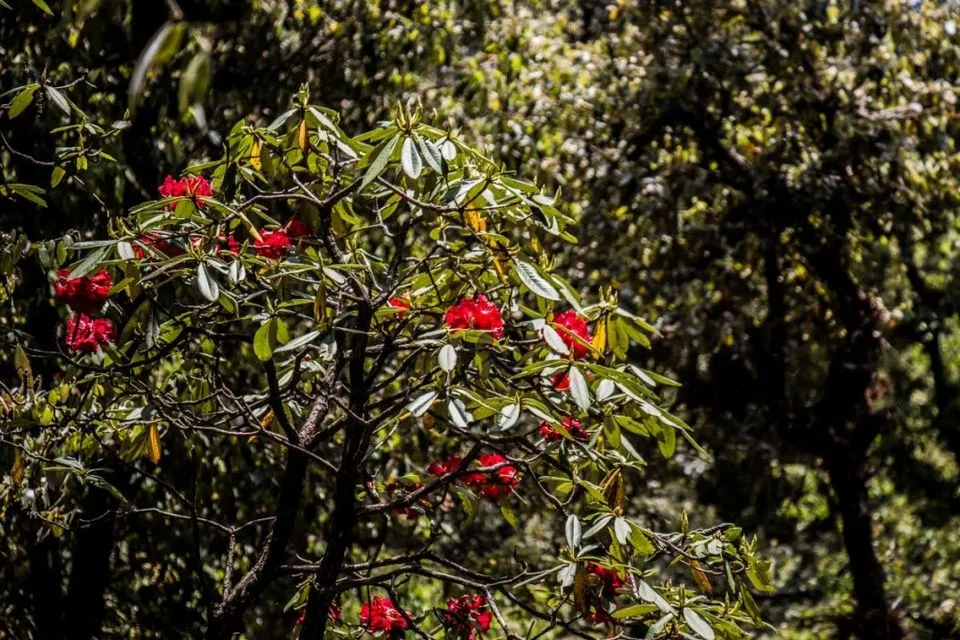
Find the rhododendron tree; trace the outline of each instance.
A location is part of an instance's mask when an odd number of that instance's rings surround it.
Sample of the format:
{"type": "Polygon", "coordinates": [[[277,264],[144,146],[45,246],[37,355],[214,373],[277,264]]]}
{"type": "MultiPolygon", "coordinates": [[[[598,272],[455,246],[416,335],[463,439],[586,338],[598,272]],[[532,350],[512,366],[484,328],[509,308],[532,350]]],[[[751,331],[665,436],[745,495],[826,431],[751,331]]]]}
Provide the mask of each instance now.
{"type": "MultiPolygon", "coordinates": [[[[405,108],[371,131],[352,137],[340,129],[336,113],[311,103],[303,90],[292,107],[266,126],[240,121],[225,141],[226,155],[164,182],[159,200],[145,202],[114,223],[110,237],[72,243],[56,297],[103,314],[67,321],[71,394],[40,390],[17,411],[58,428],[12,435],[30,456],[20,480],[39,486],[47,473],[96,484],[115,497],[108,517],[177,530],[190,548],[178,579],[189,582],[208,638],[229,638],[248,627],[251,607],[287,608],[300,638],[319,639],[328,634],[467,638],[492,637],[745,637],[760,623],[750,590],[766,587],[767,564],[754,558],[752,543],[732,524],[672,531],[628,511],[626,495],[645,491],[648,458],[673,455],[680,441],[686,456],[702,455],[687,424],[671,414],[661,398],[676,383],[626,361],[630,344],[647,345],[652,326],[621,308],[610,291],[578,292],[553,271],[541,238],[577,241],[570,219],[554,207],[554,198],[405,108]],[[496,526],[503,540],[538,535],[550,552],[511,558],[490,547],[463,554],[472,526],[496,526]],[[96,471],[106,460],[124,465],[132,479],[115,487],[96,471]],[[109,296],[75,283],[112,281],[109,296]],[[60,293],[63,286],[84,289],[85,295],[60,293]]],[[[66,481],[46,484],[40,499],[68,514],[66,481]]]]}

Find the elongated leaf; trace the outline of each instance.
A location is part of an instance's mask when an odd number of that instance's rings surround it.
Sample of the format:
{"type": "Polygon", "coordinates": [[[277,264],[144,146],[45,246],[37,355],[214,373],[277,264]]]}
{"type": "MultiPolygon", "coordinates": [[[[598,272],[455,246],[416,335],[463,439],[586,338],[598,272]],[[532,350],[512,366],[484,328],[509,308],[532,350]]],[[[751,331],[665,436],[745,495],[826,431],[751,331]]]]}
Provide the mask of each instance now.
{"type": "Polygon", "coordinates": [[[576,367],[572,366],[569,371],[570,392],[575,402],[581,410],[586,411],[590,408],[591,402],[589,391],[585,378],[580,370],[576,367]]]}
{"type": "Polygon", "coordinates": [[[561,355],[569,355],[569,349],[556,330],[551,325],[545,325],[542,329],[543,338],[550,348],[561,355]]]}
{"type": "Polygon", "coordinates": [[[572,514],[566,519],[565,528],[566,540],[569,547],[574,550],[579,546],[582,539],[582,526],[577,514],[572,514]]]}
{"type": "Polygon", "coordinates": [[[413,139],[408,136],[404,140],[401,150],[400,161],[401,159],[401,166],[406,175],[412,179],[416,179],[420,176],[423,166],[423,160],[420,156],[413,139]]]}
{"type": "Polygon", "coordinates": [[[699,636],[705,640],[715,640],[715,634],[713,630],[700,614],[689,608],[683,608],[683,617],[688,626],[699,636]]]}
{"type": "Polygon", "coordinates": [[[83,276],[89,273],[102,263],[108,250],[108,247],[101,247],[89,253],[80,263],[75,266],[68,276],[68,280],[72,280],[83,276]]]}
{"type": "Polygon", "coordinates": [[[406,405],[406,410],[416,417],[422,417],[430,408],[439,395],[437,391],[429,391],[419,396],[406,405]]]}
{"type": "Polygon", "coordinates": [[[153,464],[158,464],[161,458],[162,451],[159,439],[159,431],[157,425],[152,425],[148,428],[147,447],[147,452],[149,458],[153,464]]]}
{"type": "Polygon", "coordinates": [[[614,521],[614,531],[617,541],[621,544],[626,544],[631,532],[631,528],[628,522],[623,517],[617,517],[614,521]]]}
{"type": "Polygon", "coordinates": [[[454,160],[457,154],[457,149],[454,143],[449,139],[445,139],[440,146],[441,157],[448,162],[454,160]]]}
{"type": "Polygon", "coordinates": [[[437,173],[442,173],[442,167],[443,159],[441,153],[432,142],[415,133],[414,132],[413,137],[416,142],[422,156],[431,169],[437,173]]]}
{"type": "Polygon", "coordinates": [[[270,360],[277,345],[278,322],[276,318],[271,318],[256,331],[254,338],[254,350],[255,354],[259,360],[264,361],[270,360]]]}
{"type": "Polygon", "coordinates": [[[638,597],[645,601],[656,605],[661,611],[675,615],[675,610],[656,590],[647,583],[641,580],[637,580],[636,592],[638,597]]]}
{"type": "Polygon", "coordinates": [[[53,16],[54,15],[51,9],[47,3],[43,0],[32,0],[34,5],[36,6],[49,15],[53,16]]]}
{"type": "Polygon", "coordinates": [[[463,402],[458,399],[450,399],[448,402],[448,410],[451,421],[458,427],[462,429],[468,427],[473,420],[472,415],[467,411],[463,402]]]}
{"type": "Polygon", "coordinates": [[[197,284],[200,294],[208,301],[213,302],[217,300],[219,296],[219,287],[217,282],[210,272],[205,264],[201,263],[198,267],[197,276],[197,284]]]}
{"type": "Polygon", "coordinates": [[[537,268],[530,264],[521,260],[515,259],[513,261],[516,272],[520,280],[530,291],[543,298],[550,300],[556,301],[561,298],[555,288],[542,276],[537,268]]]}
{"type": "Polygon", "coordinates": [[[399,141],[399,136],[395,136],[379,146],[379,153],[376,149],[370,153],[378,153],[378,155],[372,160],[363,177],[360,188],[362,189],[378,178],[384,171],[391,156],[399,141]]]}
{"type": "Polygon", "coordinates": [[[150,39],[137,61],[128,87],[128,105],[131,111],[135,109],[146,83],[147,75],[153,66],[161,64],[177,49],[185,27],[183,23],[176,23],[168,21],[161,26],[150,39]]]}
{"type": "Polygon", "coordinates": [[[12,101],[7,115],[11,118],[15,118],[19,115],[32,103],[34,95],[38,88],[37,84],[32,84],[24,87],[21,91],[12,101]]]}
{"type": "Polygon", "coordinates": [[[598,385],[596,393],[597,400],[602,401],[612,396],[616,389],[615,383],[612,380],[604,379],[598,385]]]}
{"type": "Polygon", "coordinates": [[[70,116],[71,110],[69,102],[61,92],[52,86],[46,86],[45,91],[52,102],[66,114],[70,116]]]}
{"type": "Polygon", "coordinates": [[[453,371],[457,363],[457,353],[455,348],[451,344],[446,344],[441,349],[438,356],[439,364],[441,369],[446,372],[453,371]]]}
{"type": "Polygon", "coordinates": [[[322,335],[320,331],[311,331],[292,340],[281,346],[277,347],[274,351],[274,353],[282,353],[294,351],[312,342],[321,335],[322,335]]]}
{"type": "Polygon", "coordinates": [[[521,404],[513,403],[502,408],[498,420],[498,425],[501,430],[506,430],[514,426],[518,422],[521,412],[521,404]]]}

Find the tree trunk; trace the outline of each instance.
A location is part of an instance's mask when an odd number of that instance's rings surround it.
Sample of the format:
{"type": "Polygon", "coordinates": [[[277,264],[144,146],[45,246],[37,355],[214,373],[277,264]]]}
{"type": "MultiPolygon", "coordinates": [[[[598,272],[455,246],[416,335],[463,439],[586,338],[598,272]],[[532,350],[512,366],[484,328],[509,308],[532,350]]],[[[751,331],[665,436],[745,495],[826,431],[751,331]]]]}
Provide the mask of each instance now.
{"type": "MultiPolygon", "coordinates": [[[[115,520],[108,516],[89,526],[77,529],[72,554],[72,566],[65,609],[66,623],[64,637],[74,640],[88,640],[100,636],[105,614],[105,593],[110,580],[110,562],[115,540],[115,520]]],[[[110,498],[104,490],[91,489],[82,506],[82,518],[93,519],[110,509],[110,498]]]]}
{"type": "Polygon", "coordinates": [[[34,620],[37,626],[37,640],[58,640],[62,637],[61,618],[61,564],[58,540],[49,534],[31,547],[28,552],[30,566],[29,585],[32,602],[34,620]]]}
{"type": "Polygon", "coordinates": [[[904,636],[895,616],[889,609],[885,591],[885,572],[877,557],[873,541],[872,520],[867,499],[867,491],[862,465],[843,455],[837,455],[828,461],[828,471],[837,500],[842,524],[842,536],[854,585],[854,594],[857,604],[858,637],[867,640],[899,640],[904,636]]]}

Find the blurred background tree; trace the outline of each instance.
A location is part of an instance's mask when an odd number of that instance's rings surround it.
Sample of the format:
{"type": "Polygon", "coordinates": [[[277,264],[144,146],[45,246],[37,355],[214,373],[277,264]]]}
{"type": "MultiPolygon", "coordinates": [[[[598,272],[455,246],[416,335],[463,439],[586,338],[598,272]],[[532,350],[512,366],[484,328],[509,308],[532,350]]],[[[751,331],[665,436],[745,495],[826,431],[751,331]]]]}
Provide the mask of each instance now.
{"type": "MultiPolygon", "coordinates": [[[[957,247],[957,12],[950,3],[779,1],[446,2],[90,1],[61,3],[21,0],[0,11],[3,201],[5,326],[26,328],[41,348],[56,340],[57,311],[50,301],[49,274],[34,260],[17,261],[19,236],[37,241],[99,233],[132,206],[152,196],[163,175],[219,155],[229,126],[248,112],[269,123],[303,81],[311,85],[315,100],[342,112],[346,129],[372,125],[396,101],[417,100],[515,170],[559,188],[566,211],[580,219],[568,277],[583,287],[614,281],[623,305],[655,320],[664,337],[633,357],[665,364],[684,382],[674,410],[691,422],[715,461],[705,466],[683,450],[661,470],[667,481],[631,499],[668,523],[686,509],[693,521],[727,518],[761,534],[761,543],[775,559],[776,592],[758,602],[786,637],[936,638],[958,636],[960,485],[960,375],[955,358],[960,338],[954,283],[957,247]],[[18,193],[10,184],[41,185],[46,193],[18,193]]],[[[39,534],[40,524],[7,511],[0,617],[26,612],[41,638],[65,611],[95,624],[128,608],[115,554],[125,553],[126,532],[93,526],[65,539],[39,534]]],[[[84,510],[102,510],[103,493],[90,490],[84,510]]],[[[5,349],[4,380],[16,377],[12,350],[5,349]]],[[[138,606],[150,608],[150,585],[140,585],[138,606]]]]}

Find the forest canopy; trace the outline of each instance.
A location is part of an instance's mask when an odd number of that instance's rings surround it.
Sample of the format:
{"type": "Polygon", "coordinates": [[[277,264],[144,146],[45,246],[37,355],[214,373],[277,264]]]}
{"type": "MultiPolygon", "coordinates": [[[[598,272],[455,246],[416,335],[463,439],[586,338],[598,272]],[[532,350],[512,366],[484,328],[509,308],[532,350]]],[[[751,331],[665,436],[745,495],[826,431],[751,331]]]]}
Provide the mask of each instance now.
{"type": "Polygon", "coordinates": [[[960,372],[956,366],[960,332],[953,283],[958,253],[956,115],[960,54],[954,5],[928,2],[504,2],[8,0],[0,3],[0,324],[0,638],[208,637],[639,638],[939,638],[960,636],[960,372]]]}

